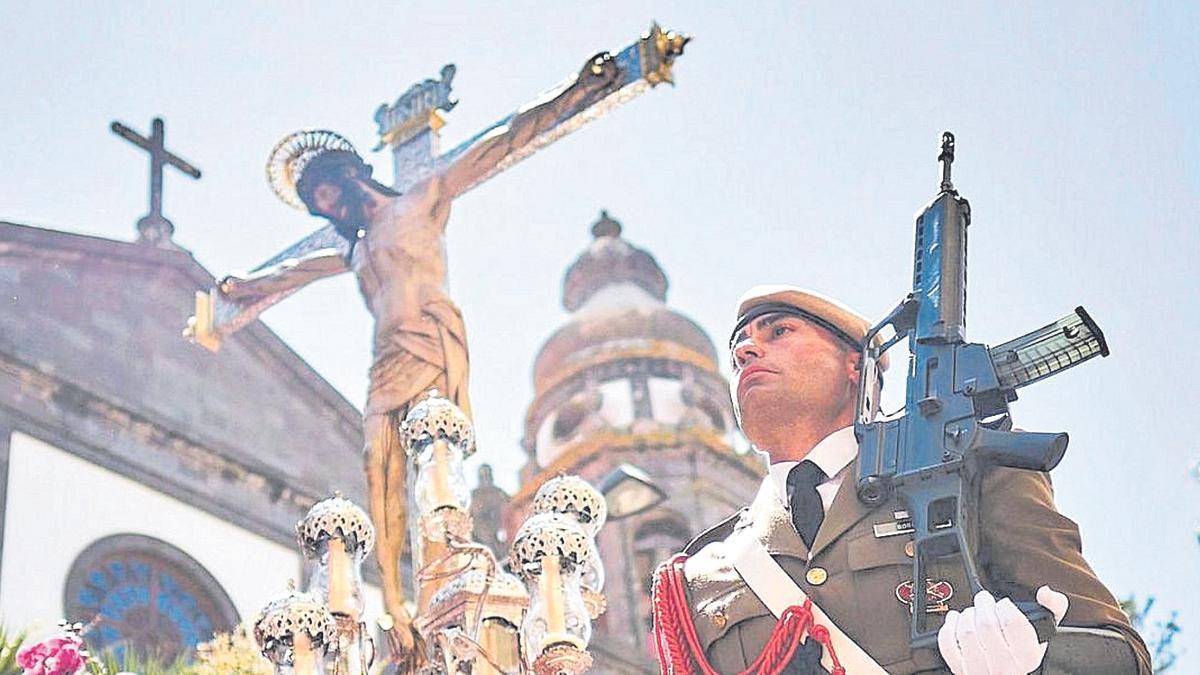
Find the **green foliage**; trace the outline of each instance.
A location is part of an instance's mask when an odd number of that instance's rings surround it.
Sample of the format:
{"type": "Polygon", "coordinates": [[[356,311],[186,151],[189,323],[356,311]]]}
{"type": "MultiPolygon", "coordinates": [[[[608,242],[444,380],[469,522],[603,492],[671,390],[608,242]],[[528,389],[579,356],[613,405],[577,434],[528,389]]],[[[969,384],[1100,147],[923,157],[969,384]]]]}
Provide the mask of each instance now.
{"type": "Polygon", "coordinates": [[[10,632],[8,628],[0,624],[0,675],[20,675],[22,669],[17,666],[16,658],[26,639],[26,634],[22,632],[14,634],[10,632]]]}
{"type": "Polygon", "coordinates": [[[1135,595],[1121,601],[1121,607],[1130,618],[1132,625],[1143,637],[1151,654],[1153,673],[1165,673],[1172,669],[1179,655],[1174,640],[1181,629],[1177,622],[1177,611],[1172,611],[1166,620],[1159,619],[1151,620],[1150,615],[1155,603],[1155,598],[1151,596],[1139,605],[1135,595]]]}
{"type": "Polygon", "coordinates": [[[108,651],[95,656],[93,660],[99,663],[89,666],[89,671],[95,675],[110,675],[123,672],[135,673],[139,675],[188,675],[190,668],[189,659],[185,654],[168,661],[152,655],[144,655],[132,649],[125,649],[120,656],[115,651],[108,651]]]}

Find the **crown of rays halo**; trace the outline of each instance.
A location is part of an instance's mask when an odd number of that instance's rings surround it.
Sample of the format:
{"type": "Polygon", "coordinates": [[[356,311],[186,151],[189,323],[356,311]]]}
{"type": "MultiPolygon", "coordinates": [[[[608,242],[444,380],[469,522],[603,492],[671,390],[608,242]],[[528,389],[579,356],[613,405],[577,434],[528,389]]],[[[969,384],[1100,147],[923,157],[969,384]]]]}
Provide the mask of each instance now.
{"type": "Polygon", "coordinates": [[[297,185],[305,167],[316,157],[330,151],[347,151],[359,156],[352,143],[341,135],[329,130],[300,130],[288,135],[278,142],[271,152],[266,167],[268,181],[274,193],[285,203],[300,210],[306,210],[297,190],[297,185]]]}

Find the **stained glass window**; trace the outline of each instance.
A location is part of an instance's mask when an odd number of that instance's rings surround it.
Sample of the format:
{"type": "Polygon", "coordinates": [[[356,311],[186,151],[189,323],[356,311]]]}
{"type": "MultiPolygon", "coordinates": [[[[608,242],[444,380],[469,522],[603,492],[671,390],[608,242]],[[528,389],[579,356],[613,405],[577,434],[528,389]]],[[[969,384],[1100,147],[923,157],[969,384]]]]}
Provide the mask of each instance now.
{"type": "Polygon", "coordinates": [[[121,656],[127,649],[169,660],[188,652],[201,642],[209,640],[215,632],[229,632],[238,622],[237,613],[224,590],[201,565],[181,550],[160,540],[140,535],[122,534],[104,538],[92,544],[77,558],[69,575],[65,592],[65,614],[69,620],[87,624],[100,617],[86,637],[95,650],[114,650],[121,656]]]}

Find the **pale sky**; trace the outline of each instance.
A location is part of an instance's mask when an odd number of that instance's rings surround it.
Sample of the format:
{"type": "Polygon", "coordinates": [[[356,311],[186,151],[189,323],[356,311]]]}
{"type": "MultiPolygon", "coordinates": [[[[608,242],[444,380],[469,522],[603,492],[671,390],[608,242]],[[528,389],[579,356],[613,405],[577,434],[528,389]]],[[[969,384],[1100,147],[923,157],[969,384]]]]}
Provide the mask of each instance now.
{"type": "MultiPolygon", "coordinates": [[[[374,153],[374,109],[453,61],[458,106],[442,135],[447,149],[556,83],[598,50],[623,48],[655,20],[696,37],[676,67],[677,88],[660,87],[467,194],[455,205],[449,227],[451,290],[467,319],[473,367],[471,389],[482,453],[503,485],[514,487],[535,350],[562,321],[561,274],[590,239],[588,228],[602,207],[624,223],[625,238],[655,255],[671,281],[668,300],[723,343],[738,294],[757,282],[791,282],[833,294],[869,316],[882,316],[910,287],[913,216],[936,192],[936,144],[944,128],[958,135],[955,184],[972,203],[968,337],[995,345],[1085,305],[1106,332],[1113,354],[1022,391],[1013,413],[1020,428],[1070,431],[1072,442],[1054,477],[1060,510],[1081,523],[1086,555],[1116,596],[1157,594],[1161,607],[1179,609],[1185,655],[1176,672],[1196,672],[1200,663],[1200,486],[1187,471],[1200,455],[1200,422],[1186,403],[1200,377],[1196,359],[1200,186],[1200,6],[1193,3],[1005,3],[970,8],[961,3],[867,4],[639,2],[567,3],[388,3],[0,2],[0,115],[8,141],[0,167],[0,219],[127,240],[146,209],[146,156],[107,130],[116,119],[145,134],[155,114],[166,118],[168,147],[205,171],[199,182],[168,170],[164,212],[177,226],[176,239],[217,275],[254,266],[320,224],[275,199],[262,170],[273,143],[298,127],[330,128],[348,136],[388,180],[391,154],[374,153]]],[[[357,406],[364,401],[371,323],[350,276],[308,287],[265,315],[266,323],[357,406]]]]}

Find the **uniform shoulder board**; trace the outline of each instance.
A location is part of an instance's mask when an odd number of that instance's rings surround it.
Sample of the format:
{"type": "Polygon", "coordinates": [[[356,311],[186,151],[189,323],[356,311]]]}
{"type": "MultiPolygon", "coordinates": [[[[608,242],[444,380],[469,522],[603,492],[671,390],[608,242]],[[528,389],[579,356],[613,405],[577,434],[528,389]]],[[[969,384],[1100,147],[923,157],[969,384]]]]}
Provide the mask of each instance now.
{"type": "Polygon", "coordinates": [[[683,553],[691,556],[710,543],[726,539],[733,531],[741,516],[747,509],[743,508],[727,517],[714,526],[704,531],[685,546],[683,553]]]}

